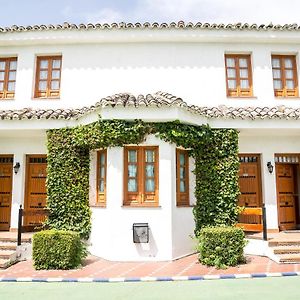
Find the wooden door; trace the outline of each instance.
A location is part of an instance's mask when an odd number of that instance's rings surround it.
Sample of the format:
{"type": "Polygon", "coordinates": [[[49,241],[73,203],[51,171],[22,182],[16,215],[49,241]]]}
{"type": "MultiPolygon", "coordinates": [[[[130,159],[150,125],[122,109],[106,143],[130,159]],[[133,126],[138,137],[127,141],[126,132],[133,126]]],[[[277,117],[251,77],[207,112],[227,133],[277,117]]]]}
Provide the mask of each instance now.
{"type": "Polygon", "coordinates": [[[13,156],[0,155],[0,160],[0,230],[9,230],[10,226],[11,207],[12,197],[12,180],[13,172],[12,174],[13,166],[13,156]]]}
{"type": "MultiPolygon", "coordinates": [[[[262,205],[261,181],[260,166],[260,156],[257,154],[240,154],[239,157],[240,164],[239,173],[239,185],[241,194],[239,196],[238,205],[241,206],[255,208],[260,208],[262,205]]],[[[252,224],[261,224],[261,219],[259,216],[249,215],[239,215],[239,222],[243,223],[252,224]]]]}
{"type": "Polygon", "coordinates": [[[261,197],[261,187],[260,166],[260,162],[259,155],[247,154],[240,154],[239,157],[240,162],[239,177],[240,194],[238,203],[240,206],[251,207],[261,207],[262,202],[261,197]]]}
{"type": "Polygon", "coordinates": [[[291,164],[276,164],[276,170],[277,192],[278,216],[279,222],[279,226],[280,230],[287,230],[296,228],[296,221],[295,204],[297,196],[296,193],[296,186],[295,169],[294,171],[295,165],[291,164]]]}
{"type": "Polygon", "coordinates": [[[46,155],[28,155],[26,162],[26,186],[24,206],[25,211],[29,212],[31,214],[24,217],[24,226],[39,226],[44,222],[45,218],[44,216],[34,215],[34,211],[40,210],[46,207],[46,199],[47,195],[46,190],[47,164],[46,159],[46,155]]]}

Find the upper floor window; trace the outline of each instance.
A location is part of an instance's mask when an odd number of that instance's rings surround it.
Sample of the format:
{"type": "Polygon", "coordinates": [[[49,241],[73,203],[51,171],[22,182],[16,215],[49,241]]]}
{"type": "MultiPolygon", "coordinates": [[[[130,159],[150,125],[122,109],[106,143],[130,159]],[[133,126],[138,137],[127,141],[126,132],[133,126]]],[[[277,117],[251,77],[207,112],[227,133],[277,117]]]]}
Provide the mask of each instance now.
{"type": "Polygon", "coordinates": [[[16,57],[10,58],[12,57],[8,58],[0,58],[0,99],[10,99],[14,98],[15,94],[16,73],[17,67],[17,59],[16,57]]]}
{"type": "Polygon", "coordinates": [[[128,146],[124,148],[124,205],[135,206],[158,206],[158,146],[128,146]]]}
{"type": "Polygon", "coordinates": [[[298,83],[297,76],[296,59],[295,55],[272,55],[272,67],[273,77],[274,95],[277,97],[298,97],[298,83]]]}
{"type": "Polygon", "coordinates": [[[252,83],[252,79],[251,62],[250,55],[225,55],[226,76],[227,90],[227,96],[232,97],[249,97],[253,96],[252,83]]]}
{"type": "Polygon", "coordinates": [[[46,57],[37,57],[36,83],[35,90],[35,98],[59,98],[60,94],[61,67],[62,61],[62,56],[48,56],[46,57]]]}
{"type": "Polygon", "coordinates": [[[96,204],[105,207],[106,205],[106,186],[107,158],[107,151],[105,150],[99,150],[97,153],[97,200],[96,204]]]}
{"type": "Polygon", "coordinates": [[[188,151],[183,149],[177,149],[176,152],[176,200],[177,206],[189,206],[189,160],[188,151]]]}

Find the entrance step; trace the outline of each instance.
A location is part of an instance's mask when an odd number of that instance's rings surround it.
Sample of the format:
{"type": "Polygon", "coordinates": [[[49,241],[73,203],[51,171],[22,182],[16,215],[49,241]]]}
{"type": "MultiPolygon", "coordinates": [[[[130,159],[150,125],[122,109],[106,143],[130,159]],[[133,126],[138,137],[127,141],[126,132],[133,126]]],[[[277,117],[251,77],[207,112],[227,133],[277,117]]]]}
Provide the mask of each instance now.
{"type": "Polygon", "coordinates": [[[275,261],[279,263],[300,263],[300,233],[295,231],[291,232],[281,232],[274,238],[268,241],[269,253],[269,257],[275,261]]]}
{"type": "Polygon", "coordinates": [[[14,242],[4,242],[0,240],[0,250],[16,250],[17,246],[18,245],[14,242]]]}
{"type": "MultiPolygon", "coordinates": [[[[6,237],[0,237],[0,242],[6,242],[17,243],[17,237],[12,237],[8,236],[6,237]]],[[[31,243],[31,237],[22,237],[21,242],[24,243],[31,243]]]]}
{"type": "Polygon", "coordinates": [[[31,256],[31,245],[33,233],[23,233],[21,241],[22,245],[17,247],[17,233],[13,232],[0,232],[0,269],[4,269],[17,262],[18,261],[26,259],[31,256]]]}
{"type": "Polygon", "coordinates": [[[0,250],[0,259],[8,260],[12,260],[16,258],[16,251],[12,250],[0,250]]]}
{"type": "Polygon", "coordinates": [[[17,258],[16,243],[6,243],[2,241],[0,243],[1,243],[0,254],[0,269],[4,269],[16,262],[17,258]]]}
{"type": "Polygon", "coordinates": [[[282,263],[300,263],[300,254],[281,254],[283,255],[279,255],[279,262],[282,263]]]}
{"type": "MultiPolygon", "coordinates": [[[[15,263],[17,260],[17,238],[13,236],[1,236],[0,239],[0,269],[4,269],[15,263]]],[[[31,241],[31,237],[26,237],[22,238],[22,243],[27,243],[31,241]]]]}
{"type": "Polygon", "coordinates": [[[273,248],[274,255],[275,254],[300,254],[300,246],[294,245],[296,246],[278,246],[273,248]]]}
{"type": "Polygon", "coordinates": [[[13,263],[8,259],[0,259],[0,270],[3,269],[5,269],[11,265],[13,263]]]}
{"type": "Polygon", "coordinates": [[[286,246],[300,246],[300,238],[294,239],[284,238],[286,239],[273,239],[268,242],[269,247],[286,246]]]}

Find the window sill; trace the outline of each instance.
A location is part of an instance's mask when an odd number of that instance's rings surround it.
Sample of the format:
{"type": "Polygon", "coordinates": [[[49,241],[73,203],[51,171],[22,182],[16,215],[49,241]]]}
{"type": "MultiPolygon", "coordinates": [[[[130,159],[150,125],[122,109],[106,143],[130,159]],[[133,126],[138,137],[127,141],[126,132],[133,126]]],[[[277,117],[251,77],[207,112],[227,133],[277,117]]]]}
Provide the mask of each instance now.
{"type": "Polygon", "coordinates": [[[195,205],[176,205],[176,208],[191,208],[195,207],[195,205]]]}
{"type": "Polygon", "coordinates": [[[32,100],[60,100],[60,97],[33,97],[32,100]]]}
{"type": "Polygon", "coordinates": [[[93,208],[106,208],[106,204],[90,204],[89,206],[93,208]]]}
{"type": "Polygon", "coordinates": [[[235,99],[240,100],[255,99],[259,99],[255,96],[227,96],[228,99],[235,99]]]}
{"type": "Polygon", "coordinates": [[[300,97],[299,96],[295,97],[297,96],[293,97],[295,96],[285,97],[278,97],[274,96],[276,100],[300,100],[300,97]]]}
{"type": "Polygon", "coordinates": [[[161,208],[161,206],[159,205],[145,205],[140,204],[136,205],[124,205],[120,206],[123,208],[161,208]]]}
{"type": "Polygon", "coordinates": [[[10,100],[14,101],[16,99],[14,98],[0,98],[0,101],[10,101],[10,100]]]}

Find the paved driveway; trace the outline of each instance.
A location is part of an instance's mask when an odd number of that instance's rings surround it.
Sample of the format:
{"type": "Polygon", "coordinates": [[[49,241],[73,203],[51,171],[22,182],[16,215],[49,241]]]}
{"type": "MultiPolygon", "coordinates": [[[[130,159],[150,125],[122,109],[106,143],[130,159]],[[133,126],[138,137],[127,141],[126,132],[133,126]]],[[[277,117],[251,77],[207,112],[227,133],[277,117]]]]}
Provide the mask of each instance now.
{"type": "Polygon", "coordinates": [[[85,265],[81,268],[73,270],[65,270],[35,271],[32,265],[32,261],[26,261],[18,263],[3,271],[0,270],[0,278],[18,278],[22,277],[39,278],[80,278],[84,277],[91,278],[108,278],[123,277],[127,278],[148,277],[198,276],[207,275],[232,274],[243,274],[283,272],[300,272],[300,264],[278,264],[265,257],[253,256],[247,256],[247,264],[241,265],[237,267],[232,267],[225,270],[219,270],[213,267],[207,267],[202,265],[198,262],[197,255],[191,255],[180,259],[169,262],[113,262],[94,257],[90,257],[85,261],[85,265]]]}

